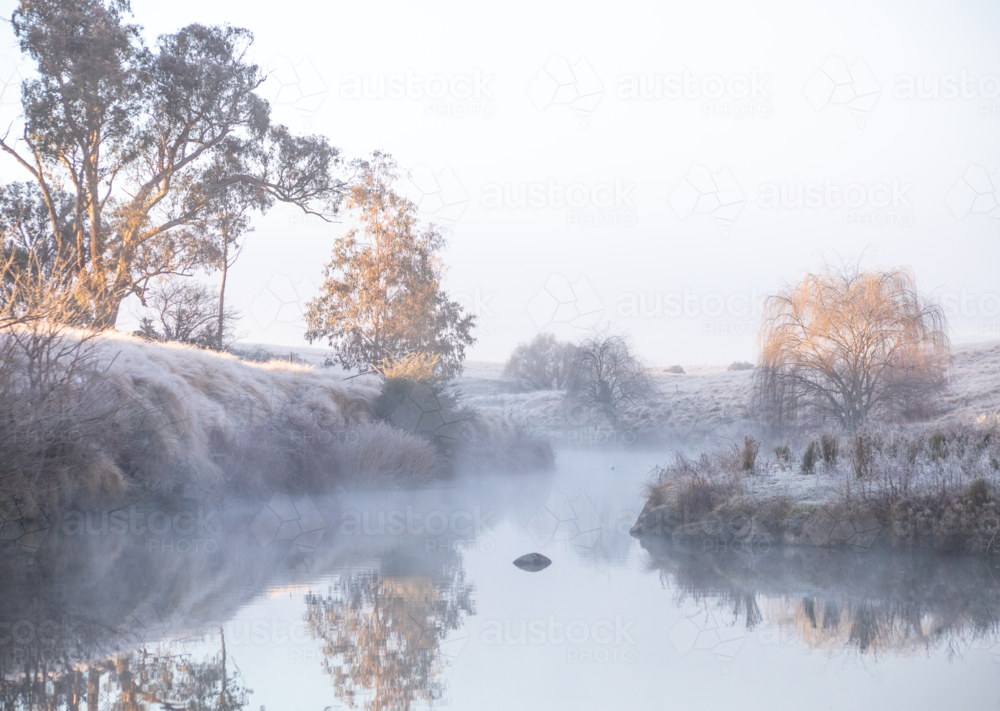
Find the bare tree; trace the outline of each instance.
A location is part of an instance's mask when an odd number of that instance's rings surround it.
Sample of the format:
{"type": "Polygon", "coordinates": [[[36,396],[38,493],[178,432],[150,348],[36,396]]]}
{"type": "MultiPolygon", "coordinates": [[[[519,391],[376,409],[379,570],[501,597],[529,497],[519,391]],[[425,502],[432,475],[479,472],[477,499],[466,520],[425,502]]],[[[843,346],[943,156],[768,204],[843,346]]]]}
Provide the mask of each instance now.
{"type": "Polygon", "coordinates": [[[163,281],[150,289],[146,305],[152,309],[152,316],[143,317],[135,334],[151,340],[176,341],[219,350],[228,347],[234,338],[235,325],[239,315],[233,311],[219,311],[224,303],[205,285],[190,281],[186,278],[174,278],[163,281]]]}
{"type": "Polygon", "coordinates": [[[617,433],[628,427],[628,410],[647,401],[654,392],[654,386],[641,359],[632,352],[631,345],[627,337],[604,330],[581,343],[575,350],[568,382],[568,398],[572,403],[590,408],[603,415],[617,433]]]}
{"type": "Polygon", "coordinates": [[[575,348],[571,343],[558,341],[553,334],[540,333],[530,342],[518,344],[504,366],[503,377],[518,387],[525,390],[538,390],[565,389],[568,383],[575,348]]]}
{"type": "Polygon", "coordinates": [[[893,419],[907,416],[943,389],[950,352],[943,309],[919,297],[911,270],[902,267],[886,270],[862,270],[859,266],[827,267],[821,272],[807,275],[801,282],[786,287],[766,300],[758,341],[759,359],[754,379],[754,405],[760,417],[777,426],[793,421],[804,423],[830,417],[847,429],[854,429],[876,416],[893,419]]]}

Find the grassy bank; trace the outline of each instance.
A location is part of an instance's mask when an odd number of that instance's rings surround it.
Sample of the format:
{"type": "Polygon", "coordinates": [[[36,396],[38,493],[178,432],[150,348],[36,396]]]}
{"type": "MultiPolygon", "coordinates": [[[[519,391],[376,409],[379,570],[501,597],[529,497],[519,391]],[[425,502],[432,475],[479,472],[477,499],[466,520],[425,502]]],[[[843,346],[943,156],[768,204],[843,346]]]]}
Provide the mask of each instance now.
{"type": "Polygon", "coordinates": [[[69,506],[102,506],[136,494],[171,495],[228,494],[243,497],[267,496],[271,492],[319,493],[341,486],[396,486],[425,484],[448,475],[463,463],[487,461],[525,468],[552,464],[549,444],[511,426],[467,411],[447,452],[421,429],[421,421],[404,428],[376,412],[381,388],[377,382],[343,381],[341,375],[325,369],[279,361],[254,363],[233,356],[176,344],[151,343],[118,333],[95,334],[40,325],[0,332],[0,490],[7,499],[30,499],[43,509],[56,510],[69,506]]]}
{"type": "Polygon", "coordinates": [[[919,548],[945,552],[996,553],[1000,518],[997,493],[1000,482],[1000,430],[996,418],[979,418],[974,424],[918,428],[871,428],[852,435],[830,433],[794,444],[779,443],[766,453],[753,438],[691,458],[678,453],[670,464],[656,468],[647,490],[647,503],[632,531],[634,536],[670,536],[676,540],[707,541],[743,546],[800,545],[804,546],[902,549],[919,548]]]}

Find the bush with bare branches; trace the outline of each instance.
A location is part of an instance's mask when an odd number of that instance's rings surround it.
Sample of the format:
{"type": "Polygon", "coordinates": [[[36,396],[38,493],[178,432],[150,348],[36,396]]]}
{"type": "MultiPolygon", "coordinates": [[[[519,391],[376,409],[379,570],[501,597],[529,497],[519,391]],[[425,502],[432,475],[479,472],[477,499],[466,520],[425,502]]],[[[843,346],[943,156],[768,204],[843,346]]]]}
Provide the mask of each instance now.
{"type": "Polygon", "coordinates": [[[226,350],[236,338],[236,324],[240,313],[225,307],[220,319],[219,309],[220,303],[218,294],[212,292],[206,285],[188,281],[184,276],[159,281],[147,291],[146,302],[150,315],[143,317],[140,322],[140,328],[133,333],[148,340],[161,341],[175,341],[217,350],[226,350]]]}
{"type": "Polygon", "coordinates": [[[759,416],[768,424],[780,426],[792,423],[813,424],[829,419],[852,431],[870,420],[897,421],[913,418],[928,411],[933,398],[943,390],[949,351],[945,314],[938,305],[927,302],[918,294],[912,272],[903,267],[886,270],[863,270],[857,267],[827,268],[773,294],[766,302],[758,339],[759,359],[754,378],[754,405],[759,416]]]}
{"type": "Polygon", "coordinates": [[[641,359],[634,353],[627,337],[604,330],[583,341],[575,350],[567,388],[567,400],[574,405],[583,407],[606,420],[615,432],[621,432],[631,425],[629,415],[630,411],[646,403],[655,391],[655,387],[641,359]]]}

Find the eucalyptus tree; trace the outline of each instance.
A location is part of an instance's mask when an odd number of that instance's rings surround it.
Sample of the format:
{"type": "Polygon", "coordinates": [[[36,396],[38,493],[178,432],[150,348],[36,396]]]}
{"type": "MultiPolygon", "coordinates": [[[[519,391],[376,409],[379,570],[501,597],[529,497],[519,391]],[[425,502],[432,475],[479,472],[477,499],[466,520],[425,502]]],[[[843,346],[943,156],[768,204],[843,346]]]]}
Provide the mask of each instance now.
{"type": "Polygon", "coordinates": [[[342,165],[341,153],[321,136],[295,136],[284,126],[271,123],[269,103],[255,92],[266,77],[248,57],[254,36],[246,29],[192,24],[147,46],[126,0],[22,0],[10,19],[21,50],[35,63],[36,73],[22,83],[23,128],[3,135],[0,147],[16,160],[39,189],[59,260],[69,272],[76,302],[85,305],[85,321],[96,328],[113,328],[123,298],[134,293],[142,297],[150,280],[168,274],[186,274],[217,259],[210,225],[234,198],[262,212],[281,200],[328,220],[336,211],[346,183],[337,176],[342,165]],[[68,193],[71,209],[65,210],[57,194],[68,193]]]}

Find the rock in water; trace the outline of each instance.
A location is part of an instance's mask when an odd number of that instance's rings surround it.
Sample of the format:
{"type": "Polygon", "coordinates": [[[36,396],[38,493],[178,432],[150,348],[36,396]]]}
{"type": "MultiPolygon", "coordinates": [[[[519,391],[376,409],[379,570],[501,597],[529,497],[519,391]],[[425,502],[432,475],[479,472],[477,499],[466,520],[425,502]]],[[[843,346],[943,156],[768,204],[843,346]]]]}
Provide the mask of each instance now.
{"type": "Polygon", "coordinates": [[[514,565],[523,570],[531,572],[538,572],[548,567],[552,561],[544,555],[537,553],[530,553],[520,557],[513,561],[514,565]]]}

